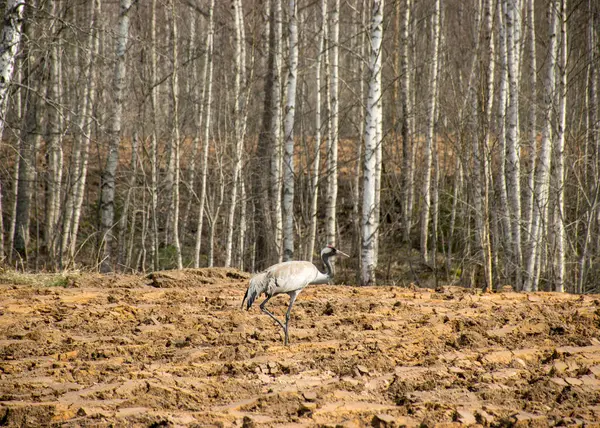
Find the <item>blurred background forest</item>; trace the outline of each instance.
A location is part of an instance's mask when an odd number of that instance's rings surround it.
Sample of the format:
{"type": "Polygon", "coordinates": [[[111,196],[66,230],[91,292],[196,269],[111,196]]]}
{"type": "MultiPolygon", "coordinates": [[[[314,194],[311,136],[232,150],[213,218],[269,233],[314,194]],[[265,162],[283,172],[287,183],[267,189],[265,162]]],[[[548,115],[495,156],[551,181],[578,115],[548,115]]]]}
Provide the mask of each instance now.
{"type": "MultiPolygon", "coordinates": [[[[592,0],[234,0],[26,0],[23,5],[21,35],[8,95],[0,153],[0,262],[5,268],[35,271],[73,269],[132,272],[188,267],[231,266],[252,272],[284,259],[317,259],[321,247],[330,242],[354,257],[342,264],[344,283],[405,283],[424,278],[483,288],[510,284],[520,290],[597,292],[600,254],[600,3],[592,0]]],[[[7,14],[15,0],[0,3],[7,14]]]]}

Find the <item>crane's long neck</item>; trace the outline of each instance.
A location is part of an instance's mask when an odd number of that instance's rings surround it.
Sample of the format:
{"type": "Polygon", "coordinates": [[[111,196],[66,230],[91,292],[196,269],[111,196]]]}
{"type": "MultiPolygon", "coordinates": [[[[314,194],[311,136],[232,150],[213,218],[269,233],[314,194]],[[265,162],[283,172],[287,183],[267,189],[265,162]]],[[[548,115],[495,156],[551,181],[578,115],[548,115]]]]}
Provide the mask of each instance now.
{"type": "Polygon", "coordinates": [[[332,266],[329,260],[330,256],[329,254],[324,254],[322,255],[322,259],[324,266],[325,270],[324,274],[330,279],[334,277],[334,271],[332,266]]]}

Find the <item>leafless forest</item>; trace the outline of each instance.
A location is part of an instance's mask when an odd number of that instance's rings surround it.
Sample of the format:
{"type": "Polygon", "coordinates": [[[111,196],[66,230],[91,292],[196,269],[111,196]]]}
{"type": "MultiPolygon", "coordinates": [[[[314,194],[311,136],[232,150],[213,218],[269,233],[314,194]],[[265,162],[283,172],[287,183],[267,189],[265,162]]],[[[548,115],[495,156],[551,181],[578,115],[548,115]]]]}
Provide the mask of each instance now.
{"type": "Polygon", "coordinates": [[[354,255],[344,266],[349,282],[368,284],[397,282],[409,259],[414,276],[427,274],[447,283],[496,288],[506,284],[528,291],[596,292],[600,261],[600,3],[592,0],[119,0],[6,0],[0,50],[0,262],[8,269],[39,271],[74,269],[132,272],[188,267],[229,266],[253,272],[280,260],[311,259],[329,242],[354,255]]]}

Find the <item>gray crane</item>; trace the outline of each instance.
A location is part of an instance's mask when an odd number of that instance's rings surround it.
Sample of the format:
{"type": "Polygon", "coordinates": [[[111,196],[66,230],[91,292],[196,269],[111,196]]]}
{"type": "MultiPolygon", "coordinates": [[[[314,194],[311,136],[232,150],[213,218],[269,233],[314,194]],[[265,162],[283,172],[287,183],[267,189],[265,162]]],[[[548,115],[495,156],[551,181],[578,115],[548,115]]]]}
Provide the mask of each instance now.
{"type": "Polygon", "coordinates": [[[333,269],[330,263],[329,258],[336,256],[350,257],[329,244],[320,251],[325,270],[323,274],[313,263],[306,261],[289,261],[276,264],[259,273],[251,278],[242,303],[242,308],[247,300],[247,310],[249,310],[256,299],[263,293],[268,297],[260,305],[260,310],[270,316],[284,331],[284,346],[289,343],[288,327],[291,310],[297,296],[307,285],[328,283],[333,277],[333,269]],[[265,306],[271,298],[280,294],[287,294],[291,297],[285,317],[285,325],[278,319],[265,306]]]}

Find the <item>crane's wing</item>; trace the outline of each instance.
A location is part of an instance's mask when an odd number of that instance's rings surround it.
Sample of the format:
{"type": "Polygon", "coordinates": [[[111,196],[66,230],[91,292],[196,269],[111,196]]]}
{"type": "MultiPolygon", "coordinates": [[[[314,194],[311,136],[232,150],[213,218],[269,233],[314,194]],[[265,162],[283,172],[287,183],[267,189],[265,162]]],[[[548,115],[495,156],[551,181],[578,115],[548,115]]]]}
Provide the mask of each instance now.
{"type": "Polygon", "coordinates": [[[274,288],[266,291],[276,294],[292,292],[303,288],[317,279],[320,273],[313,263],[305,261],[291,261],[279,263],[267,269],[267,275],[275,279],[273,284],[274,288]]]}
{"type": "Polygon", "coordinates": [[[249,310],[256,299],[259,296],[266,291],[269,282],[269,278],[267,276],[267,272],[262,272],[257,274],[250,279],[249,285],[247,289],[241,305],[242,310],[247,299],[247,309],[249,310]]]}
{"type": "Polygon", "coordinates": [[[270,267],[265,271],[257,274],[251,278],[249,284],[242,302],[242,309],[245,301],[249,310],[253,303],[264,292],[267,296],[271,296],[283,293],[289,293],[303,288],[311,283],[322,283],[321,278],[328,278],[319,272],[317,268],[311,263],[306,261],[290,261],[276,264],[270,267]]]}

